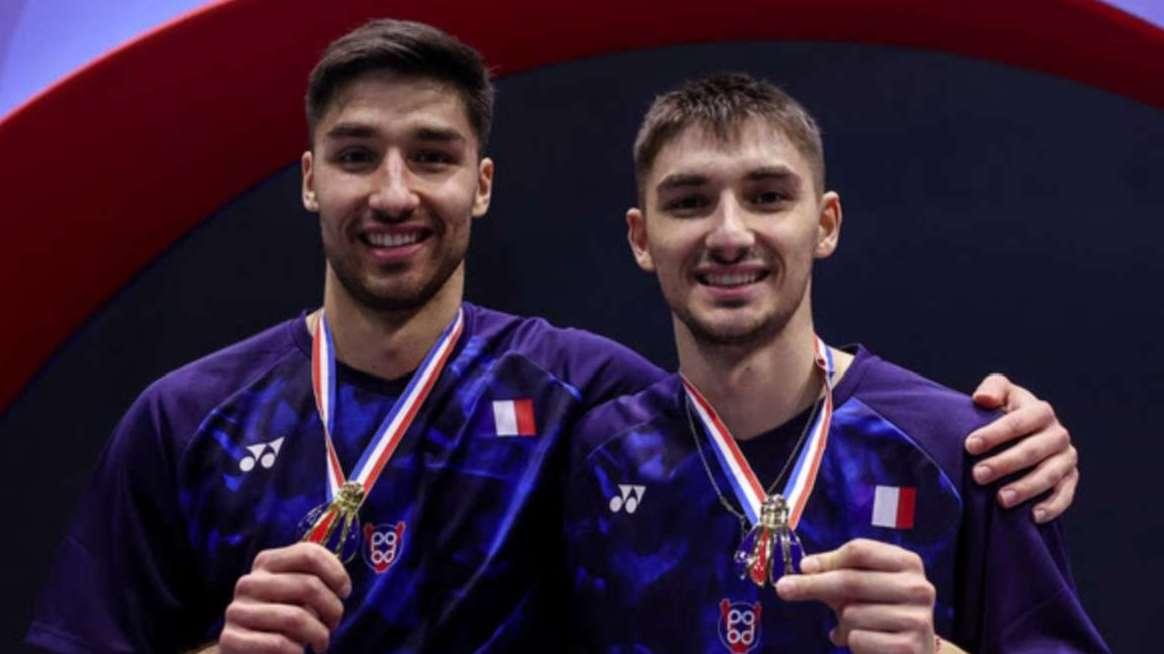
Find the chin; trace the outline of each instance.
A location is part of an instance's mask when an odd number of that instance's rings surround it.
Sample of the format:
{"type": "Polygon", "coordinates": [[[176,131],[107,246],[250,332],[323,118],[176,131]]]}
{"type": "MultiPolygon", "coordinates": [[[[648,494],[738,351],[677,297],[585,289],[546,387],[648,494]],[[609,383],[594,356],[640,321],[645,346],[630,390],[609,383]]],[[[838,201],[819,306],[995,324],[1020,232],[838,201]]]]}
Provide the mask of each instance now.
{"type": "Polygon", "coordinates": [[[450,258],[437,263],[431,262],[419,262],[415,265],[407,267],[402,266],[395,271],[388,271],[371,266],[361,267],[358,262],[349,259],[329,257],[329,264],[341,287],[356,303],[373,311],[386,312],[416,311],[427,305],[445,286],[461,264],[461,260],[450,258]]]}
{"type": "Polygon", "coordinates": [[[698,316],[693,312],[684,311],[676,313],[697,341],[704,344],[734,346],[759,344],[774,337],[787,323],[787,317],[781,320],[779,315],[772,314],[750,317],[740,316],[727,319],[716,319],[710,316],[698,316]]]}
{"type": "Polygon", "coordinates": [[[395,279],[388,280],[371,278],[355,279],[341,275],[337,275],[342,285],[349,295],[359,304],[375,311],[392,312],[409,311],[418,309],[430,302],[448,279],[447,275],[439,279],[433,276],[421,280],[395,279]]]}

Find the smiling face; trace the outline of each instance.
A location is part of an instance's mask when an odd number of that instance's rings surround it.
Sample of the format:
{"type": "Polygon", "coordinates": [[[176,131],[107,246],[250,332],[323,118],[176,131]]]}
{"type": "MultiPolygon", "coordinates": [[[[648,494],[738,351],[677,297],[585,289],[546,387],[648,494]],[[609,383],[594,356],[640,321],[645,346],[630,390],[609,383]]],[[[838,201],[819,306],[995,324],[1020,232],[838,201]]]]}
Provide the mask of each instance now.
{"type": "Polygon", "coordinates": [[[745,118],[724,138],[698,124],[687,127],[661,148],[643,182],[643,208],[628,211],[628,238],[640,268],[656,273],[665,298],[677,320],[697,341],[712,344],[743,345],[763,341],[780,332],[798,312],[810,316],[808,295],[813,259],[829,256],[836,247],[841,215],[839,199],[835,193],[820,193],[814,184],[812,170],[804,156],[782,133],[763,118],[745,118]]]}
{"type": "Polygon", "coordinates": [[[452,86],[428,78],[371,72],[350,81],[337,92],[314,130],[313,148],[302,156],[304,208],[319,213],[323,246],[328,266],[327,283],[359,304],[375,310],[393,311],[418,309],[449,284],[463,285],[463,263],[469,240],[471,219],[485,214],[489,205],[493,168],[491,160],[480,158],[478,141],[470,124],[461,98],[452,86]]]}

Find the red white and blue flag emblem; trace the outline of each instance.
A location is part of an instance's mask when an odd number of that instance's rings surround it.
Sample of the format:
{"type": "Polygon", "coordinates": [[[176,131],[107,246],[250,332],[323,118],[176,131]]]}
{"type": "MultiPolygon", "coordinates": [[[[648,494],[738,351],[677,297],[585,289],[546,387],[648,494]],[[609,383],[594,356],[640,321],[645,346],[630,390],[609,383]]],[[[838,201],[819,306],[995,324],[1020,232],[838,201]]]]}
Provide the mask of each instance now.
{"type": "Polygon", "coordinates": [[[875,489],[871,525],[894,529],[912,529],[914,525],[917,491],[916,487],[907,487],[885,486],[877,485],[875,489]]]}
{"type": "Polygon", "coordinates": [[[534,411],[533,400],[529,398],[501,400],[492,402],[492,409],[497,436],[533,436],[537,434],[537,428],[534,411]]]}

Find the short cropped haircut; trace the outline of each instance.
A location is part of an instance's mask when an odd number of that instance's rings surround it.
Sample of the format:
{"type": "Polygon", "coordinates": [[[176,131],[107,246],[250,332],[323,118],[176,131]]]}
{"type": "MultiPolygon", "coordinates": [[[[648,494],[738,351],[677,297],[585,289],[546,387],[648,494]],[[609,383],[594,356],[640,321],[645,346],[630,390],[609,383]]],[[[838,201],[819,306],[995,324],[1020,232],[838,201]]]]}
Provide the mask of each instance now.
{"type": "Polygon", "coordinates": [[[493,116],[494,89],[484,62],[479,52],[443,31],[423,23],[388,19],[371,21],[331,43],[311,73],[305,100],[309,137],[313,142],[317,125],[337,94],[345,85],[364,74],[386,72],[431,79],[451,85],[461,98],[470,124],[479,143],[479,152],[483,152],[487,144],[493,116]]]}
{"type": "Polygon", "coordinates": [[[818,192],[824,192],[825,168],[820,131],[812,115],[798,102],[776,86],[743,73],[718,73],[686,82],[676,89],[656,97],[646,114],[634,144],[634,164],[640,199],[645,198],[645,183],[657,156],[663,147],[690,126],[697,125],[709,130],[719,138],[729,140],[740,125],[750,118],[762,118],[784,134],[807,160],[818,192]]]}

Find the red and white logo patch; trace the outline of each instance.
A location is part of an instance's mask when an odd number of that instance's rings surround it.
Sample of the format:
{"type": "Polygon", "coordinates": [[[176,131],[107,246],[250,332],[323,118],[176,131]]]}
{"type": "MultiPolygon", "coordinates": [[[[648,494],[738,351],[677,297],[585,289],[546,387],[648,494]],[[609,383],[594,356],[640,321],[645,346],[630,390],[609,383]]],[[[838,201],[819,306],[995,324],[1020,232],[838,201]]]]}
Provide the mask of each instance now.
{"type": "Polygon", "coordinates": [[[873,526],[897,529],[913,529],[914,523],[917,491],[915,487],[878,486],[875,487],[875,492],[871,523],[873,526]]]}
{"type": "Polygon", "coordinates": [[[497,436],[533,436],[537,434],[537,430],[532,399],[524,398],[520,399],[493,401],[492,406],[497,436]]]}
{"type": "Polygon", "coordinates": [[[384,524],[378,525],[367,523],[363,527],[364,537],[361,552],[364,560],[376,574],[381,574],[387,571],[396,560],[403,545],[403,537],[406,526],[405,522],[401,521],[393,525],[384,524]]]}
{"type": "Polygon", "coordinates": [[[723,645],[733,654],[746,654],[756,648],[760,641],[762,605],[759,601],[749,604],[741,602],[732,603],[729,599],[723,598],[719,605],[720,618],[718,622],[720,639],[723,645]]]}

